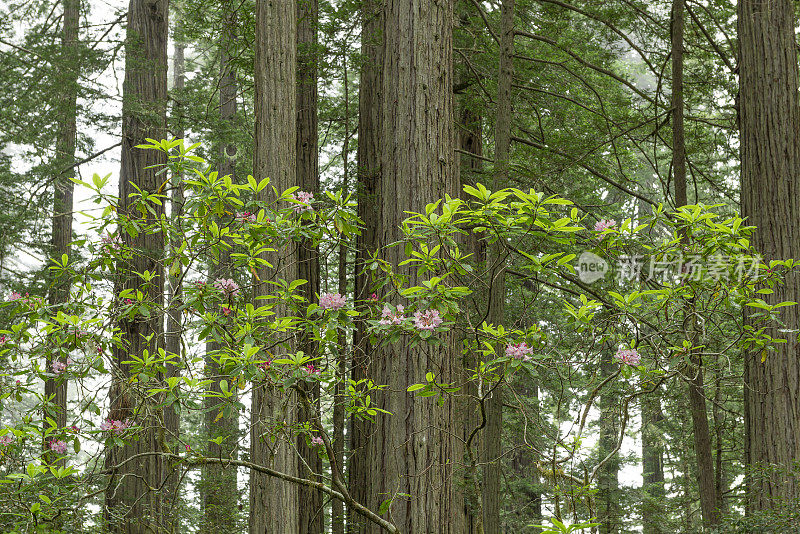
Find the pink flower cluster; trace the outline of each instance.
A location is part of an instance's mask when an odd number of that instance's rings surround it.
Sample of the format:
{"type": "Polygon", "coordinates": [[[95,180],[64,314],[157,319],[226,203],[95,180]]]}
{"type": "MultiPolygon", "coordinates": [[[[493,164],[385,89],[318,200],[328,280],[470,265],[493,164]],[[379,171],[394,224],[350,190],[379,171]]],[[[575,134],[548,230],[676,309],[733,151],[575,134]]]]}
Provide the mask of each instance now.
{"type": "Polygon", "coordinates": [[[303,212],[313,210],[313,207],[309,205],[313,200],[314,194],[310,192],[298,191],[291,195],[290,194],[290,198],[295,201],[299,202],[299,204],[294,205],[293,208],[296,212],[303,212]]]}
{"type": "MultiPolygon", "coordinates": [[[[603,232],[607,230],[615,228],[616,224],[617,224],[615,220],[608,219],[606,220],[601,220],[596,223],[594,229],[597,232],[603,232]]],[[[601,241],[605,236],[601,235],[597,237],[601,241]]]]}
{"type": "Polygon", "coordinates": [[[312,364],[307,364],[304,368],[309,375],[319,375],[321,374],[321,370],[317,368],[312,364]]]}
{"type": "Polygon", "coordinates": [[[322,437],[318,436],[311,438],[311,444],[316,446],[321,445],[323,445],[324,441],[322,437]]]}
{"type": "Polygon", "coordinates": [[[67,451],[67,443],[63,441],[59,440],[51,440],[49,443],[49,448],[53,451],[60,454],[65,454],[67,451]]]}
{"type": "Polygon", "coordinates": [[[438,310],[433,309],[422,311],[418,311],[414,313],[414,325],[417,329],[422,330],[432,331],[442,323],[443,321],[438,310]]]}
{"type": "Polygon", "coordinates": [[[233,279],[227,279],[221,278],[214,281],[214,287],[224,292],[227,297],[233,297],[237,295],[239,291],[239,286],[233,279]]]}
{"type": "Polygon", "coordinates": [[[0,334],[0,345],[6,344],[6,343],[10,341],[10,340],[6,335],[2,334],[0,334]]]}
{"type": "Polygon", "coordinates": [[[635,366],[639,365],[641,360],[641,356],[637,349],[626,349],[620,348],[617,352],[615,356],[616,359],[623,363],[631,366],[635,366]]]}
{"type": "Polygon", "coordinates": [[[599,220],[595,225],[594,230],[598,232],[602,232],[606,230],[614,228],[616,225],[616,220],[607,219],[605,220],[599,220]]]}
{"type": "Polygon", "coordinates": [[[120,238],[117,234],[113,236],[107,233],[103,233],[105,234],[101,235],[102,248],[108,251],[113,250],[117,250],[121,249],[122,245],[120,238]]]}
{"type": "Polygon", "coordinates": [[[43,304],[44,300],[41,297],[31,296],[27,292],[24,296],[17,292],[13,292],[8,296],[8,301],[15,301],[20,300],[31,308],[35,308],[39,305],[43,304]]]}
{"type": "Polygon", "coordinates": [[[100,429],[103,431],[110,431],[118,434],[128,429],[132,426],[132,422],[126,419],[125,421],[118,420],[114,420],[110,419],[107,419],[101,424],[100,429]]]}
{"type": "Polygon", "coordinates": [[[12,435],[8,434],[9,435],[0,436],[0,446],[7,446],[13,443],[14,442],[14,438],[12,435]]]}
{"type": "Polygon", "coordinates": [[[54,373],[58,375],[62,373],[66,370],[69,365],[73,363],[71,359],[67,357],[66,361],[56,361],[52,363],[52,369],[54,373]]]}
{"type": "Polygon", "coordinates": [[[380,325],[400,325],[405,318],[404,313],[404,305],[397,305],[395,312],[388,305],[384,305],[382,312],[382,318],[379,322],[380,325]]]}
{"type": "Polygon", "coordinates": [[[269,368],[271,364],[271,359],[269,359],[265,361],[258,364],[258,367],[265,372],[268,371],[269,368]]]}
{"type": "Polygon", "coordinates": [[[240,222],[245,223],[255,223],[257,220],[257,215],[251,212],[246,211],[244,212],[237,212],[235,215],[235,219],[240,222]]]}
{"type": "Polygon", "coordinates": [[[516,344],[510,344],[506,347],[505,351],[505,355],[509,357],[527,362],[531,360],[530,353],[532,355],[533,349],[527,345],[527,343],[523,342],[516,344]]]}
{"type": "Polygon", "coordinates": [[[346,303],[346,299],[341,294],[337,293],[324,293],[320,295],[319,304],[322,309],[340,310],[346,303]]]}

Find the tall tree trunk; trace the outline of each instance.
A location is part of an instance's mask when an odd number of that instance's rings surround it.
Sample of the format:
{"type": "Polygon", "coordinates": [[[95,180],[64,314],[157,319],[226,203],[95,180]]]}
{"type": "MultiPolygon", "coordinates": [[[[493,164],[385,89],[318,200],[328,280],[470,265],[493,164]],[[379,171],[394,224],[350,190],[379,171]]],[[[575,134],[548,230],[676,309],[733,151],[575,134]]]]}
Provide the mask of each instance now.
{"type": "MultiPolygon", "coordinates": [[[[798,193],[800,187],[800,113],[798,98],[798,65],[796,53],[794,3],[789,0],[742,0],[737,3],[740,82],[739,105],[741,156],[741,194],[742,214],[748,218],[748,224],[757,226],[750,241],[766,260],[798,257],[798,242],[798,193]]],[[[761,349],[745,352],[744,387],[745,409],[745,462],[748,469],[766,469],[767,473],[750,471],[746,475],[747,513],[762,512],[795,502],[800,496],[800,488],[795,463],[800,456],[800,362],[795,335],[787,335],[787,343],[780,344],[762,360],[761,349]]],[[[796,301],[800,286],[797,274],[790,274],[783,285],[775,285],[773,294],[764,296],[766,302],[796,301]]],[[[782,308],[781,319],[790,332],[800,327],[798,306],[782,308]]],[[[779,332],[767,332],[775,337],[785,337],[779,332]]]]}
{"type": "Polygon", "coordinates": [[[642,396],[642,436],[643,490],[642,504],[643,534],[666,534],[665,522],[666,516],[664,506],[666,496],[663,463],[663,434],[660,427],[664,418],[661,408],[661,400],[660,389],[656,390],[650,393],[642,396]]]}
{"type": "MultiPolygon", "coordinates": [[[[318,0],[297,0],[297,107],[296,184],[303,190],[319,195],[318,151],[317,102],[317,50],[318,0]]],[[[304,486],[298,488],[300,503],[300,534],[322,534],[324,527],[324,512],[322,491],[304,486]]],[[[314,302],[320,289],[319,252],[308,239],[299,246],[299,277],[309,282],[300,288],[309,302],[314,302]]],[[[301,476],[315,479],[322,470],[322,461],[316,448],[309,446],[305,435],[299,435],[297,441],[298,452],[312,471],[301,469],[301,476]]],[[[313,421],[319,416],[320,386],[316,383],[311,387],[306,387],[308,397],[312,403],[312,407],[300,406],[300,421],[313,421]]],[[[308,338],[300,340],[300,349],[311,355],[317,355],[318,347],[308,338]]],[[[335,500],[340,506],[342,502],[335,500]]]]}
{"type": "MultiPolygon", "coordinates": [[[[688,377],[688,389],[692,420],[698,479],[698,485],[703,523],[712,529],[719,522],[713,460],[704,386],[702,353],[693,350],[689,356],[688,377]]],[[[676,207],[688,205],[685,150],[683,81],[684,0],[674,0],[672,10],[672,115],[673,127],[672,131],[673,151],[672,165],[674,174],[676,207]]],[[[693,344],[697,342],[697,329],[693,300],[685,306],[686,316],[686,331],[693,344]]]]}
{"type": "MultiPolygon", "coordinates": [[[[206,376],[211,382],[207,392],[214,396],[204,397],[204,431],[206,454],[210,457],[236,460],[238,456],[236,447],[239,431],[239,413],[234,404],[236,397],[224,400],[219,396],[222,392],[221,381],[227,380],[230,391],[236,391],[232,379],[219,363],[224,347],[215,341],[208,341],[206,348],[205,362],[206,376]],[[210,441],[223,437],[220,443],[210,441]]],[[[220,117],[222,125],[218,155],[219,161],[217,170],[220,177],[230,176],[232,183],[237,183],[236,168],[237,146],[229,140],[236,120],[238,87],[232,60],[238,29],[235,4],[227,0],[222,3],[222,29],[219,53],[220,59],[219,103],[220,117]]],[[[216,464],[203,465],[201,489],[203,516],[200,526],[201,533],[234,532],[237,528],[238,507],[237,468],[216,464]]],[[[234,277],[230,249],[219,254],[219,263],[212,268],[210,279],[230,279],[234,277]]]]}
{"type": "MultiPolygon", "coordinates": [[[[54,181],[54,194],[51,245],[51,258],[61,263],[63,254],[69,256],[73,222],[73,196],[74,186],[71,179],[74,175],[73,163],[75,159],[78,79],[80,68],[78,33],[80,9],[80,0],[63,0],[62,41],[62,59],[63,79],[61,85],[62,90],[58,104],[59,116],[54,167],[57,174],[54,181]]],[[[54,378],[47,378],[44,383],[46,404],[45,415],[53,420],[61,433],[65,429],[67,418],[67,379],[64,375],[54,378]]],[[[63,306],[69,302],[70,280],[65,272],[53,277],[48,300],[48,304],[52,307],[63,306]]],[[[59,353],[49,353],[46,364],[48,371],[52,371],[53,364],[57,361],[66,363],[69,351],[59,345],[53,345],[58,348],[59,353]]]]}
{"type": "MultiPolygon", "coordinates": [[[[380,196],[387,200],[381,204],[381,244],[388,244],[404,239],[400,224],[407,216],[405,211],[421,211],[424,206],[449,194],[457,197],[458,187],[454,158],[452,68],[453,2],[425,0],[413,4],[403,0],[387,0],[385,10],[382,103],[383,122],[380,143],[380,196]]],[[[457,436],[459,425],[455,400],[447,397],[440,407],[437,402],[424,402],[407,392],[407,387],[424,379],[426,372],[434,371],[439,382],[451,382],[459,376],[460,358],[453,333],[437,334],[443,345],[411,348],[405,342],[387,346],[376,355],[369,373],[378,384],[387,384],[387,389],[376,394],[376,404],[393,415],[378,414],[374,433],[368,442],[371,473],[367,480],[369,506],[377,510],[386,499],[391,499],[389,515],[402,533],[409,534],[436,532],[445,534],[463,531],[463,519],[461,489],[454,479],[453,467],[461,458],[462,451],[457,436]]],[[[392,247],[381,254],[412,286],[422,282],[414,267],[399,264],[406,258],[401,247],[392,247]]]]}
{"type": "MultiPolygon", "coordinates": [[[[618,482],[619,468],[619,452],[615,452],[604,464],[599,471],[598,484],[598,492],[596,498],[599,529],[600,534],[616,534],[621,532],[621,518],[619,502],[619,486],[618,482]]],[[[619,429],[619,407],[617,402],[618,392],[609,384],[599,399],[600,419],[600,435],[598,445],[599,460],[603,462],[616,447],[619,429]]],[[[607,348],[601,352],[600,372],[599,377],[600,381],[604,381],[614,373],[615,367],[611,350],[607,348]]]]}
{"type": "MultiPolygon", "coordinates": [[[[374,348],[369,341],[366,321],[361,318],[368,308],[367,300],[371,293],[371,272],[367,261],[377,250],[380,225],[381,198],[379,194],[380,175],[379,146],[382,129],[382,101],[383,29],[384,23],[383,0],[363,0],[362,9],[361,52],[363,59],[360,72],[357,153],[357,180],[356,189],[358,217],[364,222],[364,227],[356,239],[355,277],[354,300],[357,309],[362,315],[356,318],[353,340],[353,359],[350,378],[355,381],[366,379],[374,354],[374,348]]],[[[366,446],[372,427],[371,423],[352,417],[350,421],[349,444],[348,484],[354,501],[368,503],[367,491],[370,468],[369,450],[366,446]]],[[[367,528],[362,517],[348,507],[346,512],[348,532],[355,533],[365,532],[367,528]]]]}
{"type": "MultiPolygon", "coordinates": [[[[333,417],[334,447],[335,462],[337,466],[344,466],[345,394],[344,390],[347,378],[346,371],[348,349],[347,344],[347,338],[344,332],[340,332],[338,342],[338,352],[336,356],[336,377],[334,396],[333,417]]],[[[343,179],[342,191],[344,195],[349,192],[350,120],[350,92],[348,68],[347,61],[349,52],[344,42],[342,53],[343,66],[344,118],[344,138],[342,151],[343,179]]],[[[348,244],[343,238],[339,244],[338,259],[338,292],[342,295],[347,295],[348,275],[347,262],[348,244]]],[[[331,504],[332,526],[332,534],[344,534],[344,527],[345,513],[343,504],[340,500],[334,499],[331,504]]]]}
{"type": "MultiPolygon", "coordinates": [[[[141,356],[146,349],[153,355],[163,344],[163,317],[160,311],[164,296],[164,276],[162,260],[165,246],[164,237],[161,233],[140,232],[133,237],[126,231],[121,231],[123,246],[133,251],[132,259],[120,262],[115,290],[132,289],[142,291],[151,311],[149,315],[123,316],[119,321],[121,342],[113,347],[114,375],[110,393],[110,418],[120,420],[133,418],[140,427],[139,440],[122,447],[113,447],[107,450],[106,466],[112,472],[105,494],[105,515],[110,532],[132,534],[163,531],[162,494],[149,488],[158,488],[163,480],[162,461],[158,455],[141,455],[160,451],[163,437],[163,420],[141,409],[144,399],[130,379],[130,355],[141,356]],[[153,279],[146,285],[136,273],[153,272],[153,279]]],[[[129,196],[136,191],[134,184],[144,191],[154,193],[162,188],[164,177],[157,172],[168,160],[161,151],[136,149],[136,145],[146,143],[146,138],[163,139],[166,134],[168,11],[168,0],[130,0],[127,17],[125,76],[123,88],[122,135],[119,199],[119,215],[150,225],[160,222],[164,212],[163,205],[149,205],[156,212],[143,217],[132,205],[136,201],[129,196]]]]}
{"type": "MultiPolygon", "coordinates": [[[[463,185],[473,185],[480,180],[483,169],[483,144],[481,118],[476,112],[474,107],[462,102],[460,114],[459,145],[461,152],[459,170],[459,182],[463,189],[463,185]]],[[[470,351],[463,353],[462,366],[464,370],[465,396],[461,409],[463,413],[463,424],[462,439],[471,451],[478,451],[482,443],[480,434],[476,434],[470,442],[473,430],[481,424],[476,401],[478,390],[475,381],[469,379],[477,364],[474,354],[470,351]]],[[[468,451],[466,461],[470,463],[465,474],[464,509],[465,532],[472,533],[482,532],[483,527],[481,485],[477,471],[480,454],[468,451]]],[[[467,237],[466,251],[472,254],[472,261],[475,267],[474,272],[481,272],[485,266],[486,244],[481,234],[472,232],[467,237]]],[[[471,309],[473,315],[484,314],[483,306],[479,304],[471,309]]],[[[476,297],[475,301],[481,304],[482,298],[476,297]]]]}
{"type": "MultiPolygon", "coordinates": [[[[182,264],[175,262],[169,273],[166,301],[168,311],[166,319],[165,342],[166,353],[176,355],[179,360],[173,360],[174,364],[167,366],[167,377],[180,376],[179,364],[182,359],[182,328],[180,307],[182,296],[182,264]]],[[[173,109],[176,125],[175,137],[182,140],[184,136],[182,116],[184,112],[182,99],[185,82],[185,46],[183,42],[183,24],[180,18],[176,21],[174,33],[173,88],[175,95],[173,109]]],[[[173,176],[170,202],[171,210],[170,216],[173,235],[169,243],[170,255],[180,247],[182,240],[180,236],[184,197],[183,174],[179,173],[173,176]]],[[[174,531],[179,530],[179,474],[175,469],[165,473],[167,480],[165,487],[165,519],[172,524],[174,531]]],[[[174,403],[164,408],[164,421],[167,432],[167,441],[172,449],[176,446],[180,431],[180,403],[174,403]]]]}
{"type": "MultiPolygon", "coordinates": [[[[495,122],[495,169],[492,186],[492,190],[499,190],[507,186],[509,178],[511,130],[512,125],[511,92],[513,77],[514,33],[514,0],[503,0],[501,6],[501,32],[496,121],[495,122]]],[[[484,448],[484,465],[482,491],[483,521],[484,533],[501,532],[500,511],[502,494],[500,484],[502,465],[503,384],[499,384],[486,401],[485,411],[487,419],[483,444],[484,448]]],[[[490,274],[487,321],[495,326],[502,325],[504,318],[505,296],[505,253],[501,241],[497,242],[489,246],[487,265],[490,274]]]]}
{"type": "MultiPolygon", "coordinates": [[[[263,189],[257,200],[275,202],[272,186],[280,192],[295,185],[297,179],[296,170],[297,117],[296,112],[296,38],[297,24],[295,2],[256,1],[255,76],[255,144],[253,173],[258,181],[269,176],[272,187],[263,189]]],[[[293,476],[298,475],[298,463],[294,445],[296,438],[289,430],[298,419],[296,394],[281,391],[275,387],[264,384],[254,387],[252,403],[251,460],[293,476]],[[284,422],[286,430],[275,436],[269,431],[275,421],[284,422]]],[[[299,532],[299,507],[298,490],[296,485],[250,470],[250,497],[249,534],[262,534],[278,532],[299,532]]],[[[262,257],[274,267],[258,269],[254,292],[256,298],[269,294],[271,288],[265,281],[294,280],[298,279],[298,251],[290,244],[274,252],[266,253],[262,257]]],[[[283,304],[273,307],[276,319],[291,313],[283,304]]],[[[283,350],[294,351],[294,341],[288,339],[283,350]]]]}
{"type": "Polygon", "coordinates": [[[724,516],[727,512],[727,508],[724,500],[724,495],[727,488],[727,484],[724,459],[724,431],[725,415],[723,414],[722,399],[722,374],[719,360],[714,367],[718,370],[716,374],[716,385],[714,395],[712,411],[715,446],[714,456],[715,464],[715,495],[717,499],[717,506],[720,516],[724,516]]]}

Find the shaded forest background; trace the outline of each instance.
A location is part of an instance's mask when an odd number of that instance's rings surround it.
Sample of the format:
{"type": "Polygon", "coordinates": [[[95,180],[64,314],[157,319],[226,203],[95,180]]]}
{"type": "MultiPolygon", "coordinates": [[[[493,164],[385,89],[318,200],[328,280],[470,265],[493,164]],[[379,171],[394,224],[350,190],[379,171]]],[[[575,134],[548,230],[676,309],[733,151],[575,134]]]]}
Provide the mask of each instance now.
{"type": "Polygon", "coordinates": [[[768,264],[800,255],[800,138],[795,4],[789,1],[361,0],[249,1],[133,0],[128,4],[75,0],[30,0],[0,5],[0,283],[7,302],[0,310],[0,441],[0,530],[7,532],[406,532],[542,532],[553,518],[600,533],[793,532],[800,519],[800,369],[795,306],[799,281],[790,264],[768,264]],[[267,319],[244,309],[274,296],[276,317],[294,315],[293,301],[265,280],[309,281],[293,288],[302,302],[322,304],[322,296],[343,296],[353,316],[336,325],[321,322],[280,339],[281,351],[319,357],[296,367],[322,376],[285,389],[263,380],[272,359],[249,366],[223,358],[267,339],[235,329],[267,319]],[[558,199],[543,216],[549,229],[559,210],[590,237],[547,239],[518,227],[525,214],[504,197],[486,198],[447,248],[470,256],[448,264],[430,234],[404,234],[402,221],[445,196],[473,200],[463,187],[484,192],[510,188],[558,199]],[[414,294],[398,290],[431,279],[404,261],[413,249],[459,281],[437,301],[448,325],[429,346],[417,321],[415,342],[372,330],[414,294]],[[661,242],[716,266],[718,277],[687,293],[653,275],[657,262],[668,263],[661,242]],[[129,356],[155,353],[164,349],[151,381],[185,388],[185,394],[128,393],[128,385],[142,379],[129,356]],[[733,252],[751,247],[767,261],[760,270],[782,277],[743,289],[734,278],[733,252]],[[586,250],[606,254],[614,274],[590,284],[568,267],[586,250]],[[388,388],[367,391],[375,406],[392,413],[357,411],[367,379],[388,388]],[[637,276],[619,280],[622,262],[635,256],[644,262],[637,276]],[[79,371],[70,369],[88,344],[99,354],[79,371]],[[33,464],[76,469],[53,481],[33,464]],[[627,348],[642,352],[642,370],[618,357],[627,348]],[[148,140],[185,139],[185,146],[142,147],[148,140]],[[137,433],[100,426],[136,420],[137,433]],[[762,306],[749,306],[744,293],[761,289],[762,306]],[[141,191],[160,199],[139,214],[141,191]],[[377,280],[388,264],[402,284],[377,280]],[[432,388],[431,398],[412,394],[416,383],[432,388]],[[780,324],[759,329],[764,310],[780,324]],[[11,327],[23,318],[39,337],[11,327]],[[75,446],[67,461],[53,442],[75,446]],[[650,289],[666,297],[635,304],[650,289]],[[702,218],[709,208],[724,231],[702,218]],[[202,307],[202,298],[218,298],[214,309],[202,307]],[[578,310],[596,319],[589,330],[578,310]]]}

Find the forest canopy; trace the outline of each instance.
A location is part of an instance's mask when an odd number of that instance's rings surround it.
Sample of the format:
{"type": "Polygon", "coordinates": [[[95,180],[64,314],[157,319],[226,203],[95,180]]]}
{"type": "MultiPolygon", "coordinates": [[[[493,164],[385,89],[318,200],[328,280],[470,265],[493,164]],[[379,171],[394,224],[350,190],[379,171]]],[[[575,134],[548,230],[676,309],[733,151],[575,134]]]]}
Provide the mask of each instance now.
{"type": "Polygon", "coordinates": [[[790,0],[280,0],[129,0],[27,0],[0,5],[0,499],[0,532],[324,534],[695,533],[795,532],[800,521],[800,282],[794,258],[800,256],[800,89],[795,6],[790,0]]]}

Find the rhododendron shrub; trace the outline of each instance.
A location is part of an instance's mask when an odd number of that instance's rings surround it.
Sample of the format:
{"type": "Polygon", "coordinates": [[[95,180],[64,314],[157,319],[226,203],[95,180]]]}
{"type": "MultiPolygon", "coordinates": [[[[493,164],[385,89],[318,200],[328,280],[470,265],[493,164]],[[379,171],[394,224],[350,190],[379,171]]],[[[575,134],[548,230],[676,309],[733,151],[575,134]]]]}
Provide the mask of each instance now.
{"type": "MultiPolygon", "coordinates": [[[[139,194],[134,211],[122,215],[104,177],[81,183],[102,209],[78,240],[88,254],[82,262],[64,256],[51,270],[72,280],[70,302],[49,308],[40,296],[14,292],[0,305],[12,320],[0,328],[0,352],[12,364],[1,373],[0,401],[24,415],[0,427],[0,492],[18,507],[17,524],[21,531],[32,525],[30,508],[36,502],[36,520],[77,514],[88,503],[97,504],[97,484],[103,484],[104,451],[140,440],[151,424],[163,429],[165,408],[175,406],[185,420],[196,420],[206,397],[214,397],[249,428],[249,410],[245,403],[254,388],[266,385],[280,398],[304,397],[309,385],[318,385],[323,408],[340,402],[348,417],[373,422],[380,409],[375,400],[386,388],[369,377],[353,380],[335,370],[341,335],[365,324],[372,348],[394,343],[441,346],[440,334],[454,329],[459,335],[461,352],[449,355],[463,365],[463,381],[440,382],[437,369],[423,369],[407,384],[411,402],[440,402],[456,394],[473,413],[480,413],[496,388],[513,388],[517,376],[564,376],[596,366],[609,347],[620,347],[612,380],[621,399],[634,399],[648,380],[680,379],[686,371],[687,354],[709,355],[756,346],[768,353],[776,330],[730,323],[729,312],[748,305],[759,311],[763,324],[774,324],[783,305],[769,306],[757,297],[795,267],[791,260],[759,264],[746,241],[751,230],[738,217],[721,215],[708,206],[687,206],[669,214],[658,208],[650,218],[597,223],[565,199],[513,188],[492,192],[481,185],[464,187],[464,199],[444,198],[409,215],[403,226],[404,239],[386,246],[405,248],[404,265],[414,266],[423,282],[413,287],[379,251],[357,268],[371,276],[367,296],[324,292],[309,301],[301,290],[306,280],[256,280],[253,275],[266,265],[265,251],[308,241],[326,254],[361,231],[353,200],[342,192],[324,192],[317,198],[296,188],[275,192],[274,203],[255,201],[256,194],[271,186],[267,177],[250,177],[242,184],[220,176],[179,141],[154,142],[141,149],[166,151],[171,159],[165,176],[184,176],[186,203],[177,224],[143,223],[149,205],[166,201],[166,193],[139,194]],[[129,371],[122,382],[131,405],[131,416],[109,413],[108,393],[112,378],[123,376],[111,349],[127,354],[127,341],[119,335],[117,322],[165,314],[165,305],[137,289],[116,290],[120,276],[136,276],[142,288],[154,282],[154,272],[120,273],[125,258],[148,253],[124,247],[116,235],[157,232],[172,246],[163,261],[164,272],[185,276],[179,303],[186,352],[129,354],[122,363],[129,371]],[[580,280],[575,259],[585,250],[616,266],[629,256],[645,256],[653,263],[667,257],[708,259],[719,253],[737,259],[715,270],[716,278],[699,268],[681,269],[659,278],[609,276],[590,285],[580,280]],[[489,324],[479,296],[489,292],[493,271],[464,247],[465,233],[502,246],[514,273],[518,322],[489,324]],[[46,378],[72,382],[66,428],[43,416],[54,400],[43,397],[41,381],[46,378]],[[528,314],[531,286],[559,313],[559,325],[528,314]],[[226,377],[215,390],[203,364],[208,340],[220,347],[210,354],[226,377]],[[681,315],[690,301],[692,314],[708,319],[702,339],[688,330],[681,315]],[[208,279],[222,253],[231,253],[231,278],[208,279]],[[291,341],[301,336],[312,341],[313,353],[300,352],[291,341]],[[749,276],[737,276],[738,260],[756,262],[749,276]],[[253,299],[255,282],[270,284],[267,298],[253,299]],[[720,315],[726,315],[726,333],[714,332],[720,315]]],[[[170,468],[182,473],[206,465],[207,440],[193,431],[174,436],[160,431],[158,450],[170,468]]],[[[292,425],[273,420],[264,439],[305,438],[324,459],[334,458],[329,418],[321,416],[292,425]]],[[[577,445],[586,430],[584,417],[566,430],[556,426],[544,465],[568,471],[590,456],[577,445]]],[[[576,470],[563,492],[588,498],[596,481],[589,470],[576,470]]],[[[476,440],[469,439],[464,457],[452,461],[467,471],[476,470],[476,440]]],[[[452,421],[453,431],[479,434],[484,421],[452,421]]],[[[587,413],[597,398],[589,396],[579,414],[587,413]]],[[[591,376],[584,388],[600,387],[591,376]]]]}

